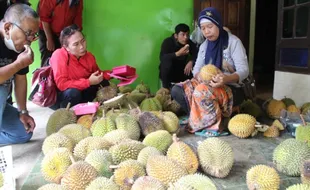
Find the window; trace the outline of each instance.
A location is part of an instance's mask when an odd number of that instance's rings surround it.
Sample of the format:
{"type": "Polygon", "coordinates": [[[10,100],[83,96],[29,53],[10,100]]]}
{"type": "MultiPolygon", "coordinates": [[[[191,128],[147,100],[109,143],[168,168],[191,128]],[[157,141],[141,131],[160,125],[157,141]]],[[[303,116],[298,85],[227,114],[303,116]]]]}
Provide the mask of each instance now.
{"type": "Polygon", "coordinates": [[[276,70],[299,73],[306,73],[310,74],[310,27],[309,23],[310,19],[310,0],[279,0],[278,17],[277,47],[276,64],[276,70]]]}

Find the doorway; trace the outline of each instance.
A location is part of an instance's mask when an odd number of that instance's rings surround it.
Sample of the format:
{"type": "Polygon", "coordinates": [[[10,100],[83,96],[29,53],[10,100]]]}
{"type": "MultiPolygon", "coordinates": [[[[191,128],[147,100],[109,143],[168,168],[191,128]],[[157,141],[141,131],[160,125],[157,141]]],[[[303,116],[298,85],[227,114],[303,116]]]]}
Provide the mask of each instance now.
{"type": "Polygon", "coordinates": [[[255,36],[254,61],[253,73],[256,80],[257,92],[258,98],[265,100],[271,98],[273,93],[274,77],[275,71],[276,49],[277,23],[278,0],[273,1],[267,0],[258,0],[256,6],[256,13],[255,36]]]}

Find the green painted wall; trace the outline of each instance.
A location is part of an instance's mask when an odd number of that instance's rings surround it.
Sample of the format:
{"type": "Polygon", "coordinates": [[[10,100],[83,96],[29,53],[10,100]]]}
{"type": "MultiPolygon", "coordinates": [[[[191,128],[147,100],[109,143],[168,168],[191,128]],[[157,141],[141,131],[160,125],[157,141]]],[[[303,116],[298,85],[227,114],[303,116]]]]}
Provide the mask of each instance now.
{"type": "MultiPolygon", "coordinates": [[[[160,46],[163,39],[171,34],[174,30],[175,25],[182,22],[192,26],[193,16],[193,5],[192,1],[186,0],[158,0],[154,1],[136,0],[132,1],[116,0],[85,0],[84,4],[83,31],[86,36],[88,50],[94,54],[101,69],[110,69],[116,66],[127,64],[136,68],[139,76],[134,85],[142,80],[151,87],[151,91],[154,92],[159,88],[159,70],[158,72],[160,46]]],[[[40,65],[40,54],[38,50],[38,44],[36,41],[32,46],[35,53],[35,62],[31,65],[30,70],[32,71],[40,65]]],[[[34,7],[36,7],[38,0],[30,0],[34,7]]],[[[27,78],[31,79],[30,74],[27,78]]]]}

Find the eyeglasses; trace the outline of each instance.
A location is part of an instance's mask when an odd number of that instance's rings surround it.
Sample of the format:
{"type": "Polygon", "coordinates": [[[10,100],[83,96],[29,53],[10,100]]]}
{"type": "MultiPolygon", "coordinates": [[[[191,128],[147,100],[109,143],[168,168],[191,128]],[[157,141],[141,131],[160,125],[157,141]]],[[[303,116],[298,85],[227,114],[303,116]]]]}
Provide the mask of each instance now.
{"type": "Polygon", "coordinates": [[[39,36],[39,33],[38,32],[33,34],[29,31],[27,31],[27,32],[23,30],[20,26],[15,23],[11,23],[18,28],[23,32],[26,37],[27,41],[31,42],[37,40],[39,36]]]}

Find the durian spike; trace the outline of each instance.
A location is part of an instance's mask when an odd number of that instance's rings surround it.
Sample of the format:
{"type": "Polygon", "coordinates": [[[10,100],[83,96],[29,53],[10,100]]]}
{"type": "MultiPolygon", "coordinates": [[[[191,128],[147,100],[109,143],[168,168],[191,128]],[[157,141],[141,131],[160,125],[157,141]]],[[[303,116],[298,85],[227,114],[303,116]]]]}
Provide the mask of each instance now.
{"type": "Polygon", "coordinates": [[[68,102],[66,109],[67,110],[69,110],[71,105],[71,102],[68,102]]]}
{"type": "Polygon", "coordinates": [[[102,118],[105,118],[106,116],[106,111],[107,110],[103,109],[102,114],[102,118]]]}
{"type": "Polygon", "coordinates": [[[173,142],[179,142],[179,139],[175,133],[174,133],[172,137],[173,138],[173,142]]]}
{"type": "Polygon", "coordinates": [[[128,106],[131,111],[132,109],[132,108],[130,104],[128,102],[128,106]]]}
{"type": "Polygon", "coordinates": [[[135,181],[133,180],[135,179],[129,179],[125,182],[128,184],[133,185],[135,181]]]}
{"type": "Polygon", "coordinates": [[[306,126],[307,125],[301,113],[300,116],[300,117],[303,123],[303,126],[306,126]]]}
{"type": "Polygon", "coordinates": [[[112,169],[118,169],[120,167],[117,165],[110,165],[109,168],[112,169]]]}

